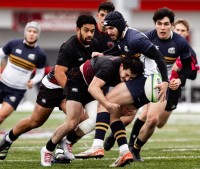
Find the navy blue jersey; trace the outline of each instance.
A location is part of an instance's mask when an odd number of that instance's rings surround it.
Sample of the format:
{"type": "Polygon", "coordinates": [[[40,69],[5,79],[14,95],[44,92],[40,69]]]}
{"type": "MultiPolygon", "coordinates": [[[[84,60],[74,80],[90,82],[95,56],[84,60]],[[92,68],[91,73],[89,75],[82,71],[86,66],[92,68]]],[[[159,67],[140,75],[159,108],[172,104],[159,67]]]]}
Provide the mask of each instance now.
{"type": "Polygon", "coordinates": [[[154,73],[157,72],[157,65],[159,69],[162,76],[163,81],[168,81],[166,66],[164,60],[161,55],[155,47],[154,45],[148,38],[145,34],[135,29],[128,27],[127,27],[124,32],[123,37],[121,38],[117,41],[119,49],[120,49],[122,54],[131,56],[132,57],[140,58],[144,65],[144,74],[148,76],[149,75],[154,73]]]}
{"type": "Polygon", "coordinates": [[[7,86],[17,89],[26,89],[26,85],[28,81],[29,81],[34,68],[41,69],[43,69],[45,65],[46,60],[46,56],[40,47],[36,45],[32,47],[27,45],[23,39],[19,39],[21,40],[13,40],[7,43],[2,49],[3,53],[8,56],[8,60],[5,68],[1,76],[1,82],[2,82],[7,86]]]}
{"type": "Polygon", "coordinates": [[[44,68],[46,60],[46,56],[45,54],[39,46],[29,47],[31,46],[26,45],[23,39],[16,39],[18,40],[13,40],[7,43],[3,48],[4,53],[9,56],[9,59],[11,63],[18,66],[28,70],[32,70],[35,68],[44,68]]]}
{"type": "Polygon", "coordinates": [[[123,54],[128,54],[132,56],[139,57],[142,53],[146,53],[150,47],[154,46],[153,45],[148,39],[145,34],[135,29],[129,28],[128,28],[125,34],[125,36],[118,41],[118,46],[123,54]]]}
{"type": "MultiPolygon", "coordinates": [[[[80,42],[76,35],[74,35],[61,45],[58,56],[57,63],[55,64],[62,66],[67,67],[69,73],[69,70],[73,67],[78,67],[86,61],[86,60],[91,59],[91,56],[92,52],[96,51],[97,46],[97,42],[94,38],[92,41],[91,45],[85,46],[80,42]]],[[[47,75],[47,77],[49,81],[55,84],[58,84],[57,80],[55,79],[54,74],[55,68],[53,68],[51,72],[47,75]]]]}
{"type": "Polygon", "coordinates": [[[180,57],[181,61],[190,57],[191,56],[190,49],[189,45],[186,39],[174,32],[172,32],[171,36],[169,39],[165,40],[159,38],[155,29],[151,31],[145,32],[145,33],[150,40],[157,48],[163,55],[165,59],[167,65],[168,71],[168,76],[172,75],[171,74],[171,70],[172,66],[178,57],[180,57]]]}

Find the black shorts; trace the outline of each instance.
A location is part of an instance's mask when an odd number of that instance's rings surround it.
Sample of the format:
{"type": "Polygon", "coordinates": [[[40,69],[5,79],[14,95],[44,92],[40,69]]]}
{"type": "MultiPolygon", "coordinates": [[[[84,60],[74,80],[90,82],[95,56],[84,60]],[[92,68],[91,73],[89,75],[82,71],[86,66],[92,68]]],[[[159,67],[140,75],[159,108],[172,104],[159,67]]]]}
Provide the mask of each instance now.
{"type": "Polygon", "coordinates": [[[149,103],[149,101],[146,96],[145,94],[144,87],[145,81],[146,79],[147,78],[142,75],[142,76],[137,77],[133,80],[125,82],[126,85],[128,89],[132,96],[134,102],[133,104],[137,109],[148,103],[149,103]]]}
{"type": "Polygon", "coordinates": [[[167,104],[165,110],[168,111],[172,111],[176,109],[178,104],[179,99],[181,96],[181,87],[180,87],[176,90],[174,90],[168,89],[168,93],[167,104]]]}
{"type": "Polygon", "coordinates": [[[66,100],[73,100],[82,103],[83,107],[84,106],[88,103],[94,100],[95,100],[92,96],[88,91],[88,86],[83,78],[82,74],[79,68],[72,68],[69,73],[68,76],[68,80],[67,82],[64,90],[66,91],[66,100]]]}
{"type": "Polygon", "coordinates": [[[23,90],[12,88],[10,87],[1,82],[0,83],[0,103],[5,102],[7,102],[9,104],[16,110],[20,102],[24,96],[24,95],[26,91],[26,90],[21,89],[23,90]]]}
{"type": "Polygon", "coordinates": [[[59,107],[60,109],[60,105],[62,101],[63,100],[64,100],[66,96],[63,93],[63,89],[61,88],[54,89],[50,89],[46,87],[41,83],[39,90],[39,94],[38,92],[36,103],[37,103],[41,106],[47,108],[52,108],[59,107]]]}

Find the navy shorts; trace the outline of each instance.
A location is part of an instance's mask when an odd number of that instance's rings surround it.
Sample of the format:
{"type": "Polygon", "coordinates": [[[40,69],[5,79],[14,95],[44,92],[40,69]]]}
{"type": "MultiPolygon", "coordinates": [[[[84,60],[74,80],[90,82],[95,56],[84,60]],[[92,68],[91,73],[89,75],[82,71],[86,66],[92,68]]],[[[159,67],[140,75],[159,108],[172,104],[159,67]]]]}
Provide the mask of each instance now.
{"type": "Polygon", "coordinates": [[[25,90],[16,89],[9,87],[3,83],[1,81],[0,83],[0,103],[5,102],[7,102],[9,104],[16,110],[20,102],[24,96],[24,95],[26,91],[27,90],[25,90]]]}
{"type": "Polygon", "coordinates": [[[181,88],[180,86],[177,90],[174,90],[168,89],[168,91],[167,104],[165,110],[168,111],[172,111],[176,109],[178,104],[179,99],[181,96],[181,88]]]}
{"type": "Polygon", "coordinates": [[[64,90],[66,91],[66,100],[73,100],[82,103],[83,107],[84,106],[88,103],[94,100],[95,100],[92,96],[88,91],[88,86],[83,78],[82,74],[79,68],[72,68],[69,73],[68,76],[68,80],[67,82],[64,90]]]}
{"type": "Polygon", "coordinates": [[[62,101],[63,100],[64,100],[66,96],[63,93],[63,89],[61,88],[54,89],[50,89],[46,87],[41,83],[39,90],[39,94],[38,92],[36,103],[37,103],[41,106],[46,108],[50,108],[59,107],[60,111],[61,110],[60,105],[62,101]]]}
{"type": "Polygon", "coordinates": [[[128,89],[132,96],[134,102],[133,104],[137,109],[148,103],[149,103],[149,101],[146,96],[145,94],[144,87],[145,81],[146,79],[147,78],[142,75],[143,76],[141,76],[134,78],[134,80],[129,81],[125,82],[126,85],[128,89]]]}

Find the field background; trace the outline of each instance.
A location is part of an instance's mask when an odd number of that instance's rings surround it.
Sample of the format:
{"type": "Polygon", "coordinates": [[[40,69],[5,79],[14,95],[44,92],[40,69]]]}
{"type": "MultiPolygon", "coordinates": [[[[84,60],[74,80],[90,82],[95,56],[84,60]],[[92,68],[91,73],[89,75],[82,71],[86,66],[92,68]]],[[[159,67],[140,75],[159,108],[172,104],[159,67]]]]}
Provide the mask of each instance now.
{"type": "MultiPolygon", "coordinates": [[[[145,161],[143,162],[134,162],[124,168],[147,169],[200,169],[200,113],[194,113],[176,113],[172,114],[166,126],[162,129],[157,129],[153,136],[143,148],[142,155],[145,161]]],[[[40,165],[40,148],[45,145],[56,127],[64,121],[64,115],[60,112],[54,111],[47,122],[41,127],[31,131],[23,135],[15,142],[13,144],[5,161],[0,161],[0,169],[36,169],[45,168],[40,165]]],[[[99,160],[94,159],[86,160],[76,160],[69,164],[53,164],[51,168],[61,169],[68,168],[76,169],[85,168],[89,169],[92,168],[99,169],[108,168],[109,165],[114,162],[118,155],[117,145],[115,144],[114,148],[110,151],[105,153],[105,157],[99,160]]],[[[0,126],[0,139],[2,139],[4,132],[10,130],[16,122],[25,117],[29,116],[31,112],[22,112],[16,111],[0,126]]],[[[77,153],[85,150],[91,146],[93,140],[94,132],[86,136],[73,146],[73,153],[77,153]]],[[[127,133],[128,139],[132,124],[127,129],[127,133]]]]}

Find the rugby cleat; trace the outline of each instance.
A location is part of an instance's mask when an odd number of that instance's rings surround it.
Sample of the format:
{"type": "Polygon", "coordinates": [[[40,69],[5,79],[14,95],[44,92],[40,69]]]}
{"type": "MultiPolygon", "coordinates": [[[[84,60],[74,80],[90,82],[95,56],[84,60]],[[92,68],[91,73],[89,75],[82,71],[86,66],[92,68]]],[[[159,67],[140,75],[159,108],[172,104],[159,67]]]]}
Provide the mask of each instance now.
{"type": "Polygon", "coordinates": [[[56,153],[53,157],[51,162],[54,163],[58,163],[62,164],[71,163],[71,160],[63,153],[56,153]]]}
{"type": "Polygon", "coordinates": [[[102,148],[92,148],[94,147],[90,148],[90,149],[80,153],[79,154],[75,154],[75,158],[78,158],[81,159],[79,158],[83,159],[94,158],[98,159],[96,158],[100,158],[104,157],[104,149],[102,148]]]}
{"type": "Polygon", "coordinates": [[[43,147],[40,152],[41,156],[41,165],[44,166],[51,166],[52,156],[53,158],[53,153],[47,150],[46,147],[43,147]]]}
{"type": "Polygon", "coordinates": [[[64,155],[69,159],[71,160],[75,160],[75,158],[72,152],[72,144],[69,144],[67,140],[65,139],[63,139],[60,143],[60,148],[64,151],[64,155]]]}
{"type": "Polygon", "coordinates": [[[8,151],[10,148],[12,143],[10,143],[7,141],[6,140],[6,136],[8,135],[8,131],[7,134],[6,132],[0,144],[0,160],[4,160],[6,157],[8,153],[8,151]]]}
{"type": "Polygon", "coordinates": [[[115,162],[108,167],[124,167],[126,165],[131,163],[132,161],[133,163],[133,157],[130,151],[128,151],[128,152],[124,154],[119,156],[115,162]]]}

